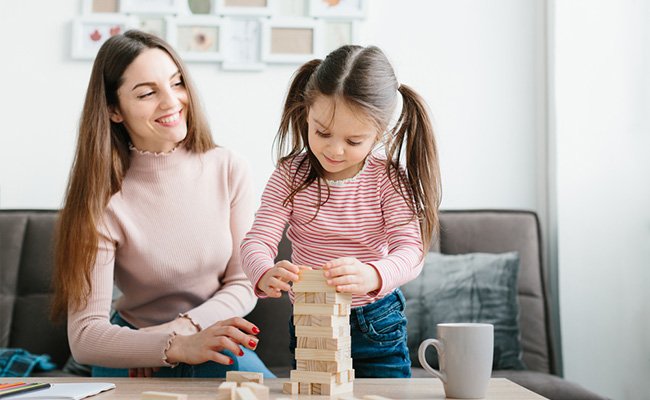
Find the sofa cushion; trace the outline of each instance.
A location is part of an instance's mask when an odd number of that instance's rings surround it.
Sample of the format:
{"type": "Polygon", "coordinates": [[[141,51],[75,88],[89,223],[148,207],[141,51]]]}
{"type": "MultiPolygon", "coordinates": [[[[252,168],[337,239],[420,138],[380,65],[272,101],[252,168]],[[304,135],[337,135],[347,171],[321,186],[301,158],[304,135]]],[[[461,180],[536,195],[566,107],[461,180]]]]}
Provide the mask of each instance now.
{"type": "MultiPolygon", "coordinates": [[[[431,253],[427,255],[422,273],[417,279],[402,287],[406,300],[406,315],[408,319],[408,337],[411,360],[416,367],[420,366],[417,354],[419,343],[425,339],[436,337],[436,327],[438,323],[459,322],[479,322],[493,324],[495,341],[493,369],[524,369],[518,317],[519,313],[519,306],[517,298],[517,284],[519,268],[519,256],[517,252],[510,252],[500,254],[474,253],[459,255],[450,255],[431,253]]],[[[434,368],[438,368],[437,354],[434,347],[428,347],[426,355],[428,361],[434,368]]]]}

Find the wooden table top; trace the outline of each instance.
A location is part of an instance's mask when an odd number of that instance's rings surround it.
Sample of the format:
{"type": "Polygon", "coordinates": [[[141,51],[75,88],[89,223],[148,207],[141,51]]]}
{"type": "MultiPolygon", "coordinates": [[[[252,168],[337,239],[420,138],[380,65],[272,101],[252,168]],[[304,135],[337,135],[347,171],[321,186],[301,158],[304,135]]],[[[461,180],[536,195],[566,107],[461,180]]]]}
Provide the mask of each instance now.
{"type": "MultiPolygon", "coordinates": [[[[38,382],[61,383],[90,382],[115,382],[116,388],[88,398],[94,400],[103,400],[107,399],[120,400],[140,400],[142,392],[147,391],[167,392],[181,394],[187,394],[189,400],[215,400],[217,396],[217,388],[225,379],[156,378],[42,378],[2,378],[2,382],[38,382]]],[[[354,381],[354,390],[353,395],[357,398],[362,399],[364,395],[377,395],[396,400],[437,399],[445,399],[442,382],[436,378],[384,379],[375,379],[359,378],[354,381]]],[[[504,378],[491,378],[486,399],[515,400],[537,400],[545,398],[504,378]]],[[[312,395],[290,395],[282,393],[282,385],[288,378],[264,379],[263,384],[270,387],[270,399],[287,398],[294,400],[301,399],[337,399],[339,395],[330,396],[312,395]]]]}

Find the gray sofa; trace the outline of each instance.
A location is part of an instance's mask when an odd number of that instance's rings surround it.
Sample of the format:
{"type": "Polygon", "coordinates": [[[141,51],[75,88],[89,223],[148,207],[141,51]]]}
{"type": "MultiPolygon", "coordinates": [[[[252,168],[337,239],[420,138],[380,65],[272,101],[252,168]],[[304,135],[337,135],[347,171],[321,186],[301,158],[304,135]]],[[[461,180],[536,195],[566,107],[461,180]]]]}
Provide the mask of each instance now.
{"type": "MultiPolygon", "coordinates": [[[[521,342],[526,370],[494,370],[493,376],[507,378],[550,399],[600,399],[604,398],[557,376],[558,366],[551,326],[551,315],[539,224],[536,214],[532,212],[509,210],[470,210],[466,211],[446,211],[441,214],[441,239],[432,250],[446,254],[519,252],[521,263],[517,286],[520,315],[521,342]]],[[[34,374],[65,375],[76,370],[63,368],[70,354],[64,325],[53,325],[48,318],[48,310],[52,264],[52,240],[57,212],[47,210],[0,210],[0,348],[21,348],[35,354],[49,354],[60,369],[34,374]]],[[[290,303],[286,295],[281,298],[260,300],[255,309],[246,317],[260,328],[260,342],[256,353],[278,377],[289,377],[291,355],[288,349],[288,321],[291,311],[290,303]]],[[[291,248],[285,237],[280,245],[278,259],[290,259],[291,248]]],[[[413,367],[413,377],[432,377],[421,368],[413,367]]],[[[409,329],[409,337],[419,334],[409,329]]],[[[416,336],[417,342],[426,338],[416,336]]]]}

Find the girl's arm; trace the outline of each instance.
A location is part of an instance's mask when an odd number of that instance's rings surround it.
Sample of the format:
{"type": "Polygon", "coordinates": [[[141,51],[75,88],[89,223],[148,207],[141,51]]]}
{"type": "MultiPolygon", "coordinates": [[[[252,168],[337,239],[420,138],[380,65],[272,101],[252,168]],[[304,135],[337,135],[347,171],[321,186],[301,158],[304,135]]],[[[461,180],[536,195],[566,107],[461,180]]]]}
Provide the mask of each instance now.
{"type": "Polygon", "coordinates": [[[257,296],[261,298],[267,297],[266,293],[258,289],[258,284],[264,273],[273,268],[278,246],[291,214],[290,206],[285,207],[282,203],[289,193],[287,183],[288,175],[284,167],[280,166],[274,171],[267,184],[262,196],[261,205],[256,214],[252,229],[246,235],[241,245],[241,254],[244,272],[252,283],[257,296]]]}
{"type": "Polygon", "coordinates": [[[387,293],[417,277],[421,271],[423,266],[422,253],[423,243],[418,219],[414,216],[406,200],[395,189],[386,175],[381,185],[381,202],[386,230],[386,237],[388,245],[388,255],[383,259],[369,263],[377,269],[381,279],[381,285],[380,289],[369,294],[375,295],[382,293],[387,293]]]}

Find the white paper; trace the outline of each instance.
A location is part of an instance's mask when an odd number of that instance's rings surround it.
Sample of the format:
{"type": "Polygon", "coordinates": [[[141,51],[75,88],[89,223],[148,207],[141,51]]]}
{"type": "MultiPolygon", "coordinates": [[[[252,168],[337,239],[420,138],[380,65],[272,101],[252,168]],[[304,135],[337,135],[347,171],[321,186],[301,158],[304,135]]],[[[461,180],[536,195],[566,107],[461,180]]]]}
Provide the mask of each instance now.
{"type": "Polygon", "coordinates": [[[6,397],[7,400],[24,399],[59,400],[57,399],[68,400],[80,400],[86,397],[94,395],[107,390],[115,388],[115,384],[103,382],[93,382],[91,383],[53,383],[50,388],[33,391],[6,397]]]}

